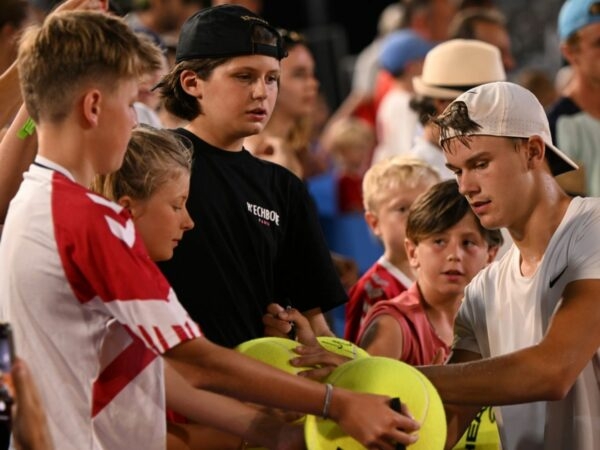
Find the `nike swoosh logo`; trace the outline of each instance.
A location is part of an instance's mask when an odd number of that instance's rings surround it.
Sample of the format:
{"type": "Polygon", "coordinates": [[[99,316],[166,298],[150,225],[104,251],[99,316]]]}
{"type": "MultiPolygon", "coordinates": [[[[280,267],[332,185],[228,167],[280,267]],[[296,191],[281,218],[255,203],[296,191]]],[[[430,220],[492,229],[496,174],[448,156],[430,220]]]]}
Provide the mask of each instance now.
{"type": "Polygon", "coordinates": [[[549,285],[550,289],[552,288],[565,272],[567,270],[568,266],[568,265],[564,267],[560,273],[550,280],[549,285]]]}

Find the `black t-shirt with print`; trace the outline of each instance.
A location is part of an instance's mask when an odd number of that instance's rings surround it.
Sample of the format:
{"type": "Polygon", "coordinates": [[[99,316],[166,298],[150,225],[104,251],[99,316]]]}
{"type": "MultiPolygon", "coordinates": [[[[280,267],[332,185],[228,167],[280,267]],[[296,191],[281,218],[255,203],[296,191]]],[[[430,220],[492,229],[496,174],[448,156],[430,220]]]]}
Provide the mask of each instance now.
{"type": "Polygon", "coordinates": [[[190,193],[187,206],[196,227],[185,233],[171,260],[159,265],[172,285],[180,301],[211,341],[230,347],[264,334],[262,318],[269,303],[290,304],[301,311],[319,307],[324,312],[344,303],[348,299],[334,267],[318,221],[314,205],[302,181],[284,167],[256,158],[247,151],[231,152],[213,147],[186,130],[179,129],[175,132],[190,138],[194,148],[190,193]]]}

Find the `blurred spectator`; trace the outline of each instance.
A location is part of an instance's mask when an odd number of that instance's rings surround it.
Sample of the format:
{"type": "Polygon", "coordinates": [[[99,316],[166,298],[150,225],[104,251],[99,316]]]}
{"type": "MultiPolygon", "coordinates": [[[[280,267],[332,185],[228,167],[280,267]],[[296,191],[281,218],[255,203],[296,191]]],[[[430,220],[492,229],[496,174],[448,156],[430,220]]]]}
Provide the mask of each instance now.
{"type": "Polygon", "coordinates": [[[456,0],[400,0],[404,10],[403,21],[400,27],[411,29],[425,39],[436,42],[440,42],[449,38],[449,25],[457,11],[456,0]]]}
{"type": "MultiPolygon", "coordinates": [[[[445,40],[449,37],[449,27],[457,11],[456,7],[455,0],[399,0],[403,7],[403,13],[400,28],[411,30],[426,40],[435,43],[441,42],[445,40]]],[[[393,79],[388,72],[384,70],[380,70],[377,77],[374,93],[374,103],[375,111],[378,112],[381,101],[393,84],[393,79]]]]}
{"type": "Polygon", "coordinates": [[[351,91],[336,112],[336,116],[342,116],[353,114],[358,116],[375,126],[375,102],[374,93],[378,74],[380,69],[379,58],[383,41],[388,34],[400,28],[404,9],[399,1],[387,6],[380,14],[377,26],[377,34],[373,41],[358,54],[353,67],[351,91]]]}
{"type": "Polygon", "coordinates": [[[304,36],[298,32],[280,29],[285,49],[289,55],[281,60],[281,71],[277,101],[270,119],[262,131],[255,135],[249,136],[244,140],[244,144],[254,155],[280,164],[288,168],[300,178],[305,178],[303,162],[309,150],[309,144],[312,137],[312,115],[315,110],[319,89],[319,83],[315,75],[315,60],[304,36]]]}
{"type": "Polygon", "coordinates": [[[166,45],[174,54],[180,29],[186,19],[199,10],[204,8],[210,5],[209,0],[143,0],[134,3],[134,9],[126,14],[125,18],[127,22],[134,30],[147,29],[159,35],[166,45]]]}
{"type": "Polygon", "coordinates": [[[562,175],[557,180],[566,191],[573,194],[600,196],[600,158],[598,152],[600,145],[600,86],[597,82],[600,78],[600,67],[598,63],[600,56],[600,3],[592,0],[567,0],[561,8],[558,19],[558,29],[561,53],[572,69],[569,81],[561,92],[561,96],[548,113],[550,128],[557,146],[580,164],[580,170],[562,175]]]}
{"type": "Polygon", "coordinates": [[[382,100],[376,115],[377,146],[374,151],[372,161],[377,162],[392,156],[404,154],[409,152],[415,135],[421,132],[416,113],[410,109],[409,104],[413,92],[412,81],[413,77],[421,74],[423,62],[426,54],[434,45],[431,41],[427,41],[412,30],[405,29],[392,33],[385,38],[380,56],[381,68],[393,76],[393,84],[382,100]]]}
{"type": "Polygon", "coordinates": [[[334,162],[334,170],[337,182],[338,203],[339,211],[343,213],[356,211],[363,212],[362,187],[362,178],[368,164],[369,157],[375,142],[375,136],[372,128],[360,118],[348,117],[339,120],[331,125],[323,137],[323,148],[330,153],[334,162]]]}
{"type": "Polygon", "coordinates": [[[537,98],[545,109],[547,110],[555,103],[558,98],[558,93],[556,90],[555,85],[552,79],[544,70],[531,67],[522,69],[514,81],[534,93],[537,98]]]}
{"type": "Polygon", "coordinates": [[[516,65],[514,57],[512,53],[510,37],[507,27],[507,22],[503,13],[499,10],[495,8],[485,7],[474,7],[464,9],[458,12],[450,25],[449,38],[476,39],[492,44],[500,50],[504,67],[507,73],[514,69],[516,65]]]}

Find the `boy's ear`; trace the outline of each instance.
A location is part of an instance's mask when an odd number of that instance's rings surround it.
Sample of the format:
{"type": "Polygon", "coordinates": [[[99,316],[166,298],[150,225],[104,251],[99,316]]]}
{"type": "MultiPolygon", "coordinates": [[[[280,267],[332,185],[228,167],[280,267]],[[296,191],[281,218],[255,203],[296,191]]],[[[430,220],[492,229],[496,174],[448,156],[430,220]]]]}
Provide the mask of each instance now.
{"type": "Polygon", "coordinates": [[[86,121],[88,126],[94,127],[98,125],[99,120],[99,116],[102,109],[102,93],[97,89],[93,89],[85,93],[82,102],[83,115],[86,121]]]}
{"type": "Polygon", "coordinates": [[[202,94],[203,82],[194,71],[189,70],[185,70],[181,72],[179,80],[182,88],[186,93],[194,97],[198,98],[202,98],[202,94]]]}
{"type": "Polygon", "coordinates": [[[413,269],[419,269],[419,263],[417,255],[417,249],[418,245],[411,240],[406,237],[404,242],[406,254],[410,265],[413,269]]]}
{"type": "Polygon", "coordinates": [[[372,212],[373,211],[368,211],[365,211],[364,216],[366,222],[369,227],[374,234],[379,237],[380,236],[378,228],[378,219],[377,215],[372,212]]]}

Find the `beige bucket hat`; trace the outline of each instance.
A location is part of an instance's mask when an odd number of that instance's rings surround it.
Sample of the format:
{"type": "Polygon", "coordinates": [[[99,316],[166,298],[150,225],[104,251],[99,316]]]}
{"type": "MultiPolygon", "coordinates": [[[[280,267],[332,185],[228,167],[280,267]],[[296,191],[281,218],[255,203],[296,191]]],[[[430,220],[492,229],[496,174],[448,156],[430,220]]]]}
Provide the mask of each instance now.
{"type": "Polygon", "coordinates": [[[482,41],[467,39],[452,39],[438,45],[428,52],[425,58],[421,76],[413,77],[413,88],[418,95],[443,99],[453,99],[469,89],[484,83],[506,80],[506,74],[503,67],[500,51],[497,47],[482,41]]]}

